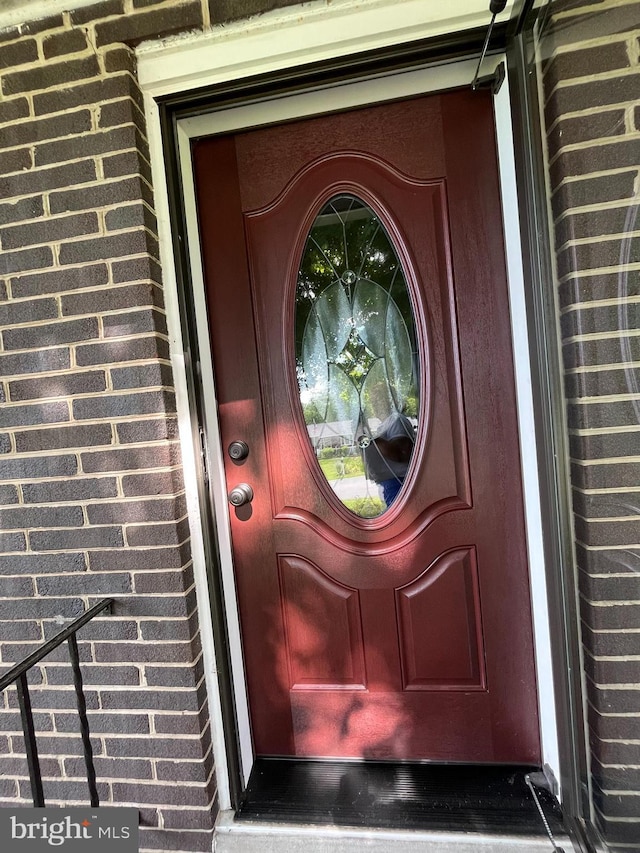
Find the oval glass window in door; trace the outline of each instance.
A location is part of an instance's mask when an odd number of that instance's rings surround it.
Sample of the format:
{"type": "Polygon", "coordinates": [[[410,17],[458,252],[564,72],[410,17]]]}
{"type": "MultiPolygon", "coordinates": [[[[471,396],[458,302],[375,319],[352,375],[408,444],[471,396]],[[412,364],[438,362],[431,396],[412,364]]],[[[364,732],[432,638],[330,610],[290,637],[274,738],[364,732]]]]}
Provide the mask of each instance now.
{"type": "Polygon", "coordinates": [[[387,230],[374,210],[357,196],[345,193],[329,198],[316,217],[307,236],[298,272],[295,302],[296,369],[302,410],[310,443],[322,473],[341,502],[359,518],[379,517],[393,504],[403,486],[414,451],[419,409],[418,344],[411,300],[402,264],[387,230]]]}

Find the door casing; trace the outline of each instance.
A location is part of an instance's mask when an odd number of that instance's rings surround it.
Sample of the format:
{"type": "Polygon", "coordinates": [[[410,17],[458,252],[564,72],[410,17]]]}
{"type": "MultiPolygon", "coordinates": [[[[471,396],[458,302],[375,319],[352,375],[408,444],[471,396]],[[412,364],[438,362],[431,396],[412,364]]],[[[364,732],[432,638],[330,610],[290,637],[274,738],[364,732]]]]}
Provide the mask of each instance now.
{"type": "MultiPolygon", "coordinates": [[[[381,101],[468,84],[475,70],[475,60],[404,72],[395,72],[382,79],[363,81],[281,97],[271,103],[264,100],[181,120],[177,128],[184,192],[183,199],[188,230],[194,309],[200,341],[206,343],[204,299],[188,141],[195,136],[239,129],[381,101]]],[[[215,754],[219,774],[221,807],[229,807],[230,800],[225,778],[226,754],[222,737],[221,712],[214,665],[215,626],[205,624],[208,605],[204,551],[200,521],[201,513],[195,479],[198,464],[191,439],[191,415],[175,269],[172,255],[168,200],[162,190],[165,185],[156,103],[149,92],[147,96],[161,237],[168,314],[181,423],[201,621],[209,665],[209,691],[215,754]]],[[[519,333],[513,337],[521,447],[531,448],[536,440],[532,408],[531,381],[520,242],[518,226],[512,134],[508,93],[505,85],[496,99],[496,130],[501,173],[506,250],[509,273],[512,325],[519,333]]],[[[225,591],[243,775],[247,778],[252,759],[243,682],[241,648],[234,596],[226,498],[221,470],[221,450],[216,428],[215,387],[208,344],[203,343],[197,356],[204,405],[203,420],[206,431],[210,484],[217,520],[218,545],[225,591]]],[[[550,673],[551,663],[547,597],[543,560],[541,514],[536,460],[532,453],[522,455],[533,614],[535,629],[539,689],[544,761],[559,775],[554,694],[550,673]]],[[[490,60],[495,65],[501,58],[496,56],[490,60]]]]}

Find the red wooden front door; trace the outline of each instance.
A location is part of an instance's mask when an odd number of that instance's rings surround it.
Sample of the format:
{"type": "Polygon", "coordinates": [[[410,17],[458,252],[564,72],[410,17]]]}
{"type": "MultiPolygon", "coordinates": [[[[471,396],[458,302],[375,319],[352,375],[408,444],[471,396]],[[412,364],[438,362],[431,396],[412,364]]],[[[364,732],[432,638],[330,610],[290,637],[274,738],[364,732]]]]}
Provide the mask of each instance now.
{"type": "Polygon", "coordinates": [[[212,344],[228,490],[243,482],[253,487],[253,501],[231,511],[232,539],[254,745],[258,755],[343,757],[480,762],[538,762],[539,736],[508,307],[491,96],[465,90],[197,141],[194,154],[212,344]],[[311,228],[329,198],[356,198],[382,222],[405,275],[418,343],[419,411],[411,461],[400,495],[381,515],[362,519],[332,492],[303,412],[296,370],[296,287],[311,228]],[[248,458],[234,462],[226,448],[238,439],[248,445],[248,458]]]}

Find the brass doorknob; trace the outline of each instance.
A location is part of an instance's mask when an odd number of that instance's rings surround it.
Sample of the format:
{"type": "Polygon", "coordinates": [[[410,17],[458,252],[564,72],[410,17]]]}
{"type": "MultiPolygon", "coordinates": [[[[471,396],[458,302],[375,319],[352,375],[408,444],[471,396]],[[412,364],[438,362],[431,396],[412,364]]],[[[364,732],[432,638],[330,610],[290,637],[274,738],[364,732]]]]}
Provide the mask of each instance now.
{"type": "Polygon", "coordinates": [[[252,487],[246,483],[240,483],[229,492],[228,497],[229,502],[235,507],[239,507],[251,502],[253,500],[254,494],[252,487]]]}

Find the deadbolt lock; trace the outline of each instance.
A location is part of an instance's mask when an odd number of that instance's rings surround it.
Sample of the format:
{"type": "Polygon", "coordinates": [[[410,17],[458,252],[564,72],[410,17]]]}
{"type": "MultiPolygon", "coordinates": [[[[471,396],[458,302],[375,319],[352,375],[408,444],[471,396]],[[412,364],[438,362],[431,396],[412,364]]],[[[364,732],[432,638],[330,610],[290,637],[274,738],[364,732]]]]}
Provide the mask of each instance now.
{"type": "Polygon", "coordinates": [[[241,461],[247,458],[249,454],[249,448],[246,442],[240,440],[236,440],[231,443],[228,448],[228,453],[231,459],[237,462],[241,461]]]}

